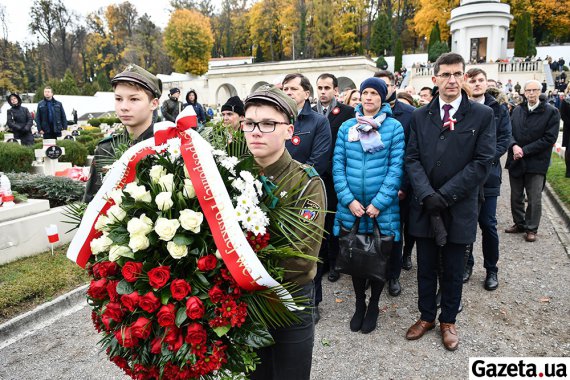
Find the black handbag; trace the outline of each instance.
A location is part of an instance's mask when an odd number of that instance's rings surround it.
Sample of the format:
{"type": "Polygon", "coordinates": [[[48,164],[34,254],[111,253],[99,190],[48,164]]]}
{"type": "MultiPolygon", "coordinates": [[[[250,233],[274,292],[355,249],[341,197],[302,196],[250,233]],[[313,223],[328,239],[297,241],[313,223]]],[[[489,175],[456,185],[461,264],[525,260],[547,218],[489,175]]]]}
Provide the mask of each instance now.
{"type": "Polygon", "coordinates": [[[386,282],[389,259],[392,249],[394,238],[392,235],[381,235],[377,220],[373,217],[374,223],[373,233],[358,233],[361,218],[357,218],[351,230],[341,227],[339,242],[339,254],[337,258],[335,268],[338,272],[369,280],[386,282]]]}

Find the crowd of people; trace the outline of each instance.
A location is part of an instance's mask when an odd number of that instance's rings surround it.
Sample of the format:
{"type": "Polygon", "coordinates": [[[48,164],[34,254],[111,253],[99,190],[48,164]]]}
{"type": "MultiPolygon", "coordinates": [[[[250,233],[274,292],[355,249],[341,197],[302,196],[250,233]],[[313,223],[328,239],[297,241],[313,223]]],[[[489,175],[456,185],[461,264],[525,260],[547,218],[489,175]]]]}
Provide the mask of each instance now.
{"type": "MultiPolygon", "coordinates": [[[[471,277],[476,257],[473,247],[479,227],[482,235],[482,259],[486,274],[484,289],[494,292],[499,286],[499,238],[496,214],[502,179],[501,156],[507,154],[513,224],[505,233],[523,233],[526,242],[536,242],[541,216],[541,196],[552,148],[558,136],[560,113],[545,93],[544,83],[534,80],[513,84],[510,79],[505,85],[492,80],[483,69],[466,70],[464,58],[454,53],[445,53],[433,65],[432,87],[398,89],[398,75],[384,69],[363,81],[357,89],[339,90],[337,77],[329,73],[320,74],[316,82],[316,101],[311,103],[312,83],[301,73],[288,74],[277,86],[268,85],[258,88],[243,101],[237,96],[230,97],[221,107],[222,123],[237,131],[242,131],[261,173],[277,185],[292,172],[311,185],[305,196],[312,197],[313,207],[327,211],[317,220],[326,232],[320,245],[313,245],[307,254],[320,257],[319,265],[309,262],[284,266],[296,272],[291,278],[311,303],[309,312],[299,313],[300,321],[293,326],[270,330],[276,344],[260,351],[262,362],[252,377],[262,379],[309,379],[315,326],[319,320],[324,276],[332,283],[341,277],[335,263],[339,254],[339,234],[354,227],[362,234],[371,234],[377,225],[382,235],[394,238],[384,281],[372,280],[365,276],[352,275],[355,306],[348,327],[353,332],[372,333],[378,326],[380,294],[386,286],[391,297],[398,297],[403,290],[399,282],[400,273],[413,267],[412,252],[415,244],[416,252],[419,319],[406,332],[405,339],[417,340],[434,328],[438,319],[443,347],[452,351],[459,347],[456,318],[462,307],[462,287],[471,277]]],[[[140,66],[130,65],[112,79],[117,115],[126,128],[125,137],[133,143],[151,137],[162,90],[161,81],[140,66]]],[[[36,114],[36,122],[45,137],[57,137],[66,126],[64,108],[54,98],[50,88],[46,88],[36,114]]],[[[185,105],[179,100],[180,90],[174,87],[160,109],[165,120],[174,121],[183,108],[191,105],[200,123],[206,122],[207,115],[194,90],[188,91],[185,105]]],[[[97,161],[102,157],[112,155],[115,135],[99,142],[84,200],[88,203],[100,187],[102,178],[97,161]]],[[[15,133],[32,125],[29,111],[20,109],[21,100],[16,93],[8,96],[15,133]]],[[[570,97],[558,96],[564,122],[569,121],[570,97]]],[[[567,147],[570,133],[564,133],[563,145],[567,147]]]]}

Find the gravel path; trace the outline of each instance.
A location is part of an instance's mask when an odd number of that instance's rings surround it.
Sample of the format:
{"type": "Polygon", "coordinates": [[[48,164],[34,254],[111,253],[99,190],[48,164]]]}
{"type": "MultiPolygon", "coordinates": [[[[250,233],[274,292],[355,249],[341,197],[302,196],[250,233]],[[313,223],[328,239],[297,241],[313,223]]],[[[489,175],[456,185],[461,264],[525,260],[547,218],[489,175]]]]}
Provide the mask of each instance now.
{"type": "MultiPolygon", "coordinates": [[[[568,288],[570,281],[570,259],[555,230],[554,225],[564,236],[569,231],[560,227],[563,223],[549,202],[545,202],[537,243],[525,243],[522,234],[510,235],[502,232],[511,222],[509,207],[508,175],[504,172],[503,197],[499,198],[500,257],[499,268],[500,288],[492,293],[482,289],[485,275],[479,241],[475,246],[476,265],[471,280],[464,287],[463,295],[464,311],[459,314],[457,323],[460,345],[456,352],[448,352],[443,348],[438,327],[417,341],[406,341],[404,336],[407,329],[418,317],[417,304],[416,264],[410,272],[403,271],[401,279],[403,293],[395,299],[383,292],[380,303],[382,310],[377,330],[368,335],[350,332],[348,324],[353,311],[354,299],[350,279],[345,275],[336,283],[324,282],[324,299],[320,309],[322,318],[317,326],[313,362],[312,379],[466,379],[469,375],[469,357],[502,356],[570,356],[570,296],[568,288]]],[[[115,366],[106,360],[96,344],[99,338],[90,324],[90,308],[84,307],[0,350],[0,379],[121,379],[125,378],[115,366]]]]}

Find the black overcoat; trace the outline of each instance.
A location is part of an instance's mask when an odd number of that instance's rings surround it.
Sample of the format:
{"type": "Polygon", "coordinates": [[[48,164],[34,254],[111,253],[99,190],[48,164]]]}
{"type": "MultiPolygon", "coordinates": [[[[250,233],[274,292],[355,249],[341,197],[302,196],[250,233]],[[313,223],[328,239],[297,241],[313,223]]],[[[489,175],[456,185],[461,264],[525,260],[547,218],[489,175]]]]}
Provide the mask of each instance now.
{"type": "Polygon", "coordinates": [[[435,96],[431,103],[414,111],[410,127],[410,137],[406,152],[405,165],[414,194],[411,200],[409,230],[411,235],[424,238],[432,238],[433,234],[428,214],[423,210],[423,199],[437,191],[447,200],[448,206],[441,214],[448,233],[448,242],[459,244],[469,244],[475,241],[477,225],[479,185],[484,181],[488,174],[495,155],[496,143],[496,135],[493,112],[489,107],[470,101],[466,93],[462,91],[462,101],[454,117],[457,121],[453,130],[442,127],[443,123],[440,115],[439,96],[435,96]]]}

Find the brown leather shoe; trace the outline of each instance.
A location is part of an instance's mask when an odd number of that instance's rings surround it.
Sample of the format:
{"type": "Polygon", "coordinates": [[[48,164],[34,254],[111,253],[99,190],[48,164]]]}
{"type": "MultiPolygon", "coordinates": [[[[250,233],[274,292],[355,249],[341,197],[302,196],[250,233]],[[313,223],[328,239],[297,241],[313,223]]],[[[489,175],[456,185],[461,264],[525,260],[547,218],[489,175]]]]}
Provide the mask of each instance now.
{"type": "Polygon", "coordinates": [[[428,331],[434,328],[435,326],[435,322],[429,322],[419,319],[416,323],[409,328],[406,334],[406,339],[411,340],[416,340],[420,338],[428,331]]]}
{"type": "Polygon", "coordinates": [[[442,339],[443,344],[446,349],[451,351],[455,351],[458,347],[459,341],[456,329],[455,324],[447,323],[440,323],[440,328],[442,339]]]}
{"type": "Polygon", "coordinates": [[[507,228],[503,231],[506,233],[520,233],[525,232],[523,228],[516,224],[515,224],[510,227],[507,228]]]}
{"type": "Polygon", "coordinates": [[[525,240],[528,242],[535,242],[536,240],[536,233],[532,232],[527,232],[525,236],[525,240]]]}

